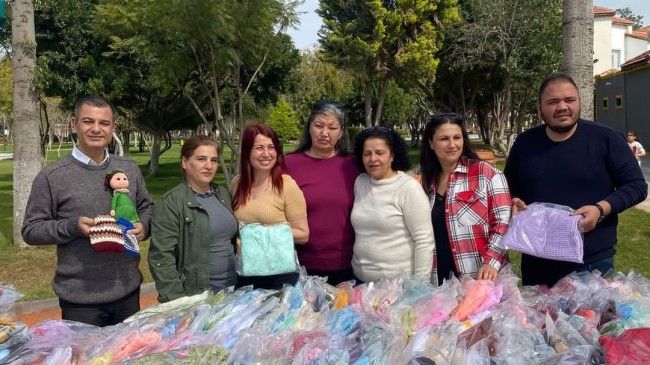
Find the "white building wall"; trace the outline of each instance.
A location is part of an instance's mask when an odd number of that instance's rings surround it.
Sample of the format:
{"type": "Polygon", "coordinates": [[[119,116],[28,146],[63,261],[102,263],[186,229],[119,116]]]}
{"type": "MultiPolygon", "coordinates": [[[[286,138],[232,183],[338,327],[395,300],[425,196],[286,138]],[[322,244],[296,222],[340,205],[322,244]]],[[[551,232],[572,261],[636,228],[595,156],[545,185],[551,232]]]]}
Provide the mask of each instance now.
{"type": "Polygon", "coordinates": [[[617,24],[612,24],[612,35],[611,52],[610,59],[612,59],[611,64],[611,68],[620,68],[620,65],[626,61],[625,34],[628,30],[628,27],[623,25],[617,24]],[[618,64],[615,61],[612,56],[617,53],[618,53],[620,61],[618,64]]]}
{"type": "Polygon", "coordinates": [[[647,51],[649,46],[648,40],[644,40],[637,38],[627,36],[625,40],[625,51],[626,49],[625,61],[633,58],[647,51]]]}
{"type": "Polygon", "coordinates": [[[612,37],[612,27],[611,18],[608,16],[598,16],[594,18],[594,62],[595,60],[593,71],[595,76],[596,75],[600,74],[612,68],[611,61],[612,37]]]}

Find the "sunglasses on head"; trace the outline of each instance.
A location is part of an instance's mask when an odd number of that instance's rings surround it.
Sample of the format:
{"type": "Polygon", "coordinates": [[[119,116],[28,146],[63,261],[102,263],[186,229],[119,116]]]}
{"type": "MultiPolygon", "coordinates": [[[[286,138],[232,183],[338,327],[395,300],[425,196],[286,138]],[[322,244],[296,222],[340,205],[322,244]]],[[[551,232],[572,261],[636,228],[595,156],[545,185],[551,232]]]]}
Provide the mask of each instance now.
{"type": "Polygon", "coordinates": [[[432,117],[433,119],[440,120],[447,119],[454,122],[461,122],[462,118],[460,114],[453,112],[447,112],[449,113],[444,113],[436,114],[432,117]]]}
{"type": "Polygon", "coordinates": [[[343,105],[340,102],[332,100],[326,99],[321,99],[314,103],[314,104],[312,109],[314,110],[322,108],[322,107],[330,105],[335,107],[339,109],[343,109],[343,105]]]}

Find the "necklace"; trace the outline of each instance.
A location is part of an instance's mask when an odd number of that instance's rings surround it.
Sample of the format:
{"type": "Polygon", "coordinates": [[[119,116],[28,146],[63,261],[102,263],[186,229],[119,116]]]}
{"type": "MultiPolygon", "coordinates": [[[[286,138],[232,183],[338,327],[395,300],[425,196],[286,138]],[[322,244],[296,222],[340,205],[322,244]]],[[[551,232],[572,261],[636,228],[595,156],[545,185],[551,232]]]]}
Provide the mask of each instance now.
{"type": "Polygon", "coordinates": [[[329,154],[325,155],[320,154],[315,151],[312,146],[309,150],[305,151],[308,155],[315,158],[326,159],[332,157],[336,155],[336,150],[333,149],[329,154]]]}
{"type": "Polygon", "coordinates": [[[267,191],[270,188],[271,184],[271,178],[270,176],[266,179],[266,183],[262,183],[257,186],[253,186],[252,185],[251,190],[259,191],[259,195],[260,194],[267,191]],[[263,189],[261,188],[264,187],[263,189]]]}
{"type": "Polygon", "coordinates": [[[188,185],[192,191],[195,196],[201,198],[207,198],[215,194],[216,193],[216,189],[214,185],[210,185],[210,188],[208,192],[201,193],[196,191],[192,186],[188,184],[188,185]]]}

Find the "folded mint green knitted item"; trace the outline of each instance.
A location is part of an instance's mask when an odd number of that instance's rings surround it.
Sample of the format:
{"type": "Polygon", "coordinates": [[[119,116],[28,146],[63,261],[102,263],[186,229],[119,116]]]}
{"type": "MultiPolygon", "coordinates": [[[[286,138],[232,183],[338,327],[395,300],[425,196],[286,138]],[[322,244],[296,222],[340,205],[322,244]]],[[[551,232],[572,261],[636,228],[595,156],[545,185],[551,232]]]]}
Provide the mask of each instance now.
{"type": "Polygon", "coordinates": [[[240,233],[241,250],[238,260],[240,260],[240,270],[239,274],[245,276],[267,276],[295,272],[299,269],[298,265],[294,245],[291,227],[286,223],[281,224],[266,226],[259,224],[247,224],[241,228],[240,233]]]}

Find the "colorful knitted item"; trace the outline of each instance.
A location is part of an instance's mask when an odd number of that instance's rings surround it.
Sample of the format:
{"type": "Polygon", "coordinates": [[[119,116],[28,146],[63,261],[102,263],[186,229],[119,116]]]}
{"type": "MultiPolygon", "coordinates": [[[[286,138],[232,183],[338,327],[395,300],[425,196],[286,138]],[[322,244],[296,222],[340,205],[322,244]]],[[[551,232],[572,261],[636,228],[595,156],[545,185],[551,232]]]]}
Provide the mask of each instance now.
{"type": "Polygon", "coordinates": [[[97,252],[123,252],[125,248],[123,234],[122,230],[114,218],[109,215],[99,215],[94,220],[94,224],[90,227],[89,234],[90,241],[94,251],[97,252]]]}
{"type": "Polygon", "coordinates": [[[289,224],[284,223],[267,226],[255,223],[245,224],[240,230],[241,250],[239,257],[241,270],[239,275],[246,276],[267,276],[295,272],[299,269],[294,246],[292,230],[289,224]]]}
{"type": "Polygon", "coordinates": [[[135,256],[140,256],[140,247],[137,239],[135,235],[126,232],[135,228],[134,224],[124,218],[120,217],[116,220],[121,229],[123,234],[124,244],[125,249],[124,252],[130,255],[135,256]]]}

